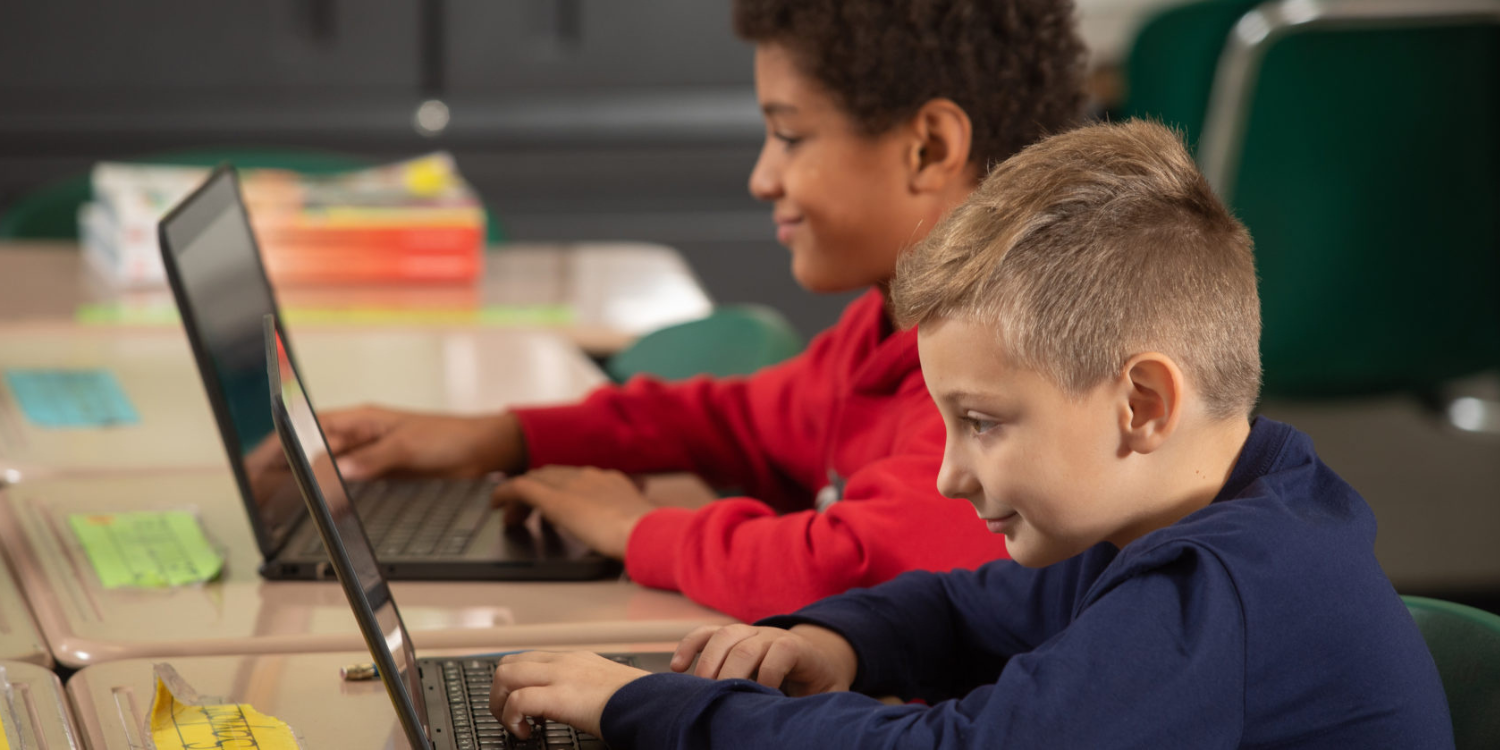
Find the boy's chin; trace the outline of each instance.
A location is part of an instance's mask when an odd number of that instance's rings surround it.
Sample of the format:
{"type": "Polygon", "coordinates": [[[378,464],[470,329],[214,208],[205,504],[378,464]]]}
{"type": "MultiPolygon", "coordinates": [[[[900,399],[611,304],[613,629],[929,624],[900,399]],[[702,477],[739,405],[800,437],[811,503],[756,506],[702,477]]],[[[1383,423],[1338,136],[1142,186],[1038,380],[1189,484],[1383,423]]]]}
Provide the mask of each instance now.
{"type": "Polygon", "coordinates": [[[794,254],[792,265],[792,274],[798,285],[809,292],[821,294],[833,294],[861,290],[874,284],[876,282],[867,282],[851,278],[846,274],[840,274],[828,269],[823,269],[801,263],[794,254]]]}
{"type": "Polygon", "coordinates": [[[1043,568],[1065,560],[1077,553],[1062,552],[1059,548],[1019,542],[1013,537],[1007,535],[1006,540],[1007,552],[1012,560],[1023,567],[1032,568],[1043,568]]]}

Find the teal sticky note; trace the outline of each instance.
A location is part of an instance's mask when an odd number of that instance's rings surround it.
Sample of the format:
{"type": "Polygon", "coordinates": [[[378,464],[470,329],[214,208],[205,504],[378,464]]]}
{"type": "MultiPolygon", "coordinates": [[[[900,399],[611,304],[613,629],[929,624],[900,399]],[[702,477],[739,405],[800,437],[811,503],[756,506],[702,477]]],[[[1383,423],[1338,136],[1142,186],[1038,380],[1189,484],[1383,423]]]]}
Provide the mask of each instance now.
{"type": "Polygon", "coordinates": [[[92,428],[135,424],[140,421],[137,412],[113,373],[102,369],[7,369],[5,373],[5,381],[24,415],[35,424],[48,428],[92,428]]]}

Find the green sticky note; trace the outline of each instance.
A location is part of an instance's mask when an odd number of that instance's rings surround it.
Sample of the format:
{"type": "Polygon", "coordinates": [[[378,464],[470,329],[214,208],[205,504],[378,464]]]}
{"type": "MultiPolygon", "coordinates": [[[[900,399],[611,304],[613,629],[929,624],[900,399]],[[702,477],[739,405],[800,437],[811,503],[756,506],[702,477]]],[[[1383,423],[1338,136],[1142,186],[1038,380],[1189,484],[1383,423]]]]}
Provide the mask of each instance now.
{"type": "Polygon", "coordinates": [[[479,320],[484,324],[498,326],[528,325],[539,326],[558,326],[572,324],[575,318],[573,307],[566,305],[545,305],[515,306],[489,305],[479,311],[479,320]]]}
{"type": "Polygon", "coordinates": [[[126,587],[147,588],[164,588],[212,580],[222,571],[223,559],[210,545],[195,515],[185,511],[142,511],[124,513],[70,514],[69,523],[104,587],[110,589],[126,587]]]}
{"type": "Polygon", "coordinates": [[[173,304],[140,306],[120,303],[91,303],[80,305],[75,312],[75,320],[81,324],[90,325],[159,326],[176,325],[181,320],[173,304]]]}

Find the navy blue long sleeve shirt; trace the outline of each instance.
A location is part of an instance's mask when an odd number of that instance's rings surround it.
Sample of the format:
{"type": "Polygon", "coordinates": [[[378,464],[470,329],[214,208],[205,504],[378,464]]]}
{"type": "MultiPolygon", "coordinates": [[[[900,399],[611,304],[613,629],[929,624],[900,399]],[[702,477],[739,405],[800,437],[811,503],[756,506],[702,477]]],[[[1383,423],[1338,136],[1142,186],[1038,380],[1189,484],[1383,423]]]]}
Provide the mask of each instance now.
{"type": "Polygon", "coordinates": [[[1045,569],[1029,569],[1007,561],[945,574],[909,573],[879,586],[835,596],[764,624],[814,623],[841,633],[854,648],[860,668],[852,691],[793,699],[745,680],[712,681],[676,673],[643,677],[620,689],[605,707],[601,730],[613,748],[1054,748],[1058,747],[1331,748],[1451,748],[1451,726],[1438,673],[1415,624],[1373,557],[1374,518],[1362,499],[1315,456],[1310,438],[1285,425],[1258,418],[1226,485],[1211,505],[1118,550],[1106,543],[1045,569]],[[866,695],[895,695],[929,704],[885,705],[866,695]]]}

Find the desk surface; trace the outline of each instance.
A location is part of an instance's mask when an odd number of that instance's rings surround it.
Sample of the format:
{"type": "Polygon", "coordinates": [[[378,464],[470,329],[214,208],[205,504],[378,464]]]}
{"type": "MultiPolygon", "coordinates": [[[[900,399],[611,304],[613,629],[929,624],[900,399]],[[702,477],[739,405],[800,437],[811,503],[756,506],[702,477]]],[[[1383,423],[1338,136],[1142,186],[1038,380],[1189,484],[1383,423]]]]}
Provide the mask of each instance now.
{"type": "MultiPolygon", "coordinates": [[[[317,654],[175,658],[168,662],[204,698],[218,698],[227,702],[246,703],[287,723],[304,740],[306,748],[382,748],[386,750],[405,750],[409,747],[381,681],[345,682],[339,678],[339,667],[352,663],[369,661],[368,651],[317,654]]],[[[66,686],[77,710],[78,724],[92,750],[135,750],[143,746],[139,736],[154,689],[153,662],[142,658],[92,666],[77,672],[66,686]]],[[[624,643],[580,646],[595,651],[669,651],[675,643],[624,643]]],[[[418,656],[438,655],[424,652],[418,656]]]]}
{"type": "MultiPolygon", "coordinates": [[[[73,667],[126,658],[358,650],[364,644],[337,582],[266,582],[256,572],[261,559],[228,471],[201,471],[170,474],[47,478],[9,486],[0,493],[0,542],[11,556],[16,576],[31,601],[38,625],[57,662],[73,667]],[[227,562],[220,581],[168,591],[106,590],[100,584],[65,520],[70,512],[167,509],[195,507],[210,539],[220,546],[227,562]]],[[[520,645],[541,646],[607,642],[675,642],[695,626],[732,621],[677,594],[647,589],[621,579],[595,582],[394,582],[391,587],[416,646],[425,649],[451,648],[497,650],[520,645]]]]}
{"type": "MultiPolygon", "coordinates": [[[[30,422],[9,390],[0,385],[0,481],[23,481],[26,477],[81,471],[151,471],[164,468],[227,467],[226,456],[185,336],[180,329],[122,330],[39,324],[0,327],[0,369],[38,367],[105,368],[113,372],[141,419],[137,424],[97,429],[45,428],[30,422]]],[[[518,403],[556,403],[575,400],[604,380],[602,373],[572,344],[550,332],[525,329],[405,329],[389,330],[297,328],[290,333],[311,394],[320,409],[374,402],[404,408],[463,413],[493,412],[518,403]]]]}
{"type": "Polygon", "coordinates": [[[51,671],[33,664],[6,661],[0,662],[12,687],[14,704],[23,738],[30,743],[27,750],[75,750],[82,747],[80,735],[61,683],[51,671]]]}
{"type": "MultiPolygon", "coordinates": [[[[478,283],[466,285],[289,286],[276,290],[281,305],[288,312],[304,311],[319,320],[443,323],[471,321],[486,325],[547,327],[560,333],[588,352],[605,354],[622,349],[641,334],[667,325],[706,316],[712,304],[682,257],[670,247],[641,243],[590,243],[551,245],[518,243],[498,246],[486,255],[485,275],[478,283]],[[528,317],[528,311],[567,310],[566,319],[528,317]],[[486,308],[506,314],[486,324],[475,316],[486,308]]],[[[124,313],[122,320],[133,325],[176,326],[169,316],[175,308],[166,286],[119,290],[101,277],[85,262],[75,242],[0,242],[0,322],[76,322],[81,306],[95,306],[124,313]]]]}
{"type": "Polygon", "coordinates": [[[34,622],[30,609],[3,556],[0,556],[0,660],[26,662],[50,668],[52,664],[51,656],[34,622]]]}

